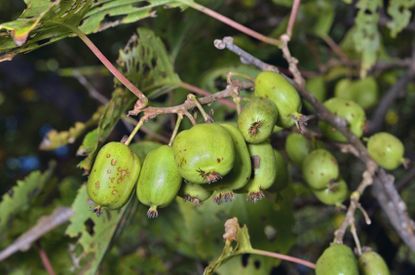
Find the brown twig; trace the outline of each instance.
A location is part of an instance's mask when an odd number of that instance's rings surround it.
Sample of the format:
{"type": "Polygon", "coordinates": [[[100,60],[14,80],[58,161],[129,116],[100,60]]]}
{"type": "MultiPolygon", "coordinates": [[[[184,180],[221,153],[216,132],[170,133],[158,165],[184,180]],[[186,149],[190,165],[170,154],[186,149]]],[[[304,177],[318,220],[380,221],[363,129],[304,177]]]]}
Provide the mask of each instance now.
{"type": "Polygon", "coordinates": [[[180,0],[180,1],[201,12],[227,25],[247,35],[265,43],[276,46],[280,46],[280,41],[276,39],[263,35],[237,22],[217,12],[199,4],[195,2],[191,1],[184,0],[180,0]]]}
{"type": "Polygon", "coordinates": [[[400,94],[405,88],[410,81],[414,75],[415,71],[409,70],[403,74],[399,80],[393,85],[389,89],[382,98],[378,104],[368,124],[367,133],[370,134],[376,132],[380,130],[382,126],[387,112],[390,107],[395,101],[399,96],[400,94]]]}
{"type": "MultiPolygon", "coordinates": [[[[200,88],[196,86],[186,82],[181,82],[180,86],[183,88],[192,92],[195,94],[205,96],[206,96],[213,94],[200,88]]],[[[228,100],[224,99],[219,99],[218,102],[232,109],[236,109],[236,105],[232,102],[228,100]]]]}
{"type": "MultiPolygon", "coordinates": [[[[350,64],[350,62],[351,62],[348,57],[343,51],[341,48],[330,36],[326,35],[327,36],[323,36],[322,38],[324,41],[330,48],[340,59],[343,62],[341,63],[350,64]]],[[[358,65],[357,61],[356,64],[357,65],[358,65]]]]}
{"type": "Polygon", "coordinates": [[[46,252],[42,247],[38,248],[38,252],[41,259],[43,265],[49,275],[54,275],[56,274],[50,261],[48,256],[46,252]]]}
{"type": "MultiPolygon", "coordinates": [[[[197,108],[200,110],[200,104],[204,105],[209,104],[228,97],[235,97],[239,96],[239,89],[243,87],[244,88],[248,88],[248,85],[245,83],[243,84],[236,81],[235,82],[229,81],[228,85],[225,90],[200,98],[190,97],[187,98],[184,103],[175,106],[165,107],[154,107],[150,106],[145,108],[141,110],[132,110],[128,113],[138,115],[140,112],[142,115],[136,126],[124,144],[129,144],[139,130],[147,120],[152,119],[159,115],[164,114],[175,114],[185,116],[190,120],[193,125],[195,125],[196,121],[193,116],[188,111],[197,108]]],[[[204,114],[206,120],[207,119],[206,114],[204,114]]]]}
{"type": "Polygon", "coordinates": [[[257,249],[252,249],[250,252],[254,254],[259,255],[265,256],[281,260],[287,261],[298,264],[308,267],[312,269],[315,269],[316,265],[313,263],[306,260],[291,256],[269,251],[257,249]]]}
{"type": "Polygon", "coordinates": [[[217,39],[214,41],[214,45],[217,49],[222,50],[226,48],[227,49],[239,56],[242,63],[247,64],[251,64],[265,71],[272,71],[279,72],[278,68],[272,65],[265,63],[258,59],[253,56],[239,47],[236,46],[233,42],[233,38],[231,37],[225,37],[222,39],[217,39]]]}
{"type": "MultiPolygon", "coordinates": [[[[74,76],[78,81],[82,85],[86,88],[90,97],[96,100],[101,104],[105,104],[109,102],[109,99],[100,93],[86,77],[79,73],[80,72],[75,71],[74,76]]],[[[170,140],[168,138],[153,131],[144,126],[140,129],[151,138],[164,143],[166,143],[170,140]]],[[[124,115],[121,118],[121,119],[125,127],[130,131],[134,128],[130,125],[137,125],[138,121],[131,117],[124,115]]]]}
{"type": "MultiPolygon", "coordinates": [[[[304,80],[298,68],[298,60],[291,55],[288,46],[288,42],[290,38],[286,33],[281,36],[282,45],[281,49],[285,58],[289,65],[289,69],[294,78],[293,84],[304,99],[310,102],[320,119],[329,123],[345,136],[349,144],[355,148],[358,153],[358,157],[365,163],[366,169],[363,175],[363,179],[356,190],[351,197],[350,204],[347,211],[345,220],[335,233],[334,242],[342,242],[346,230],[353,224],[356,210],[360,208],[360,198],[368,186],[375,184],[380,184],[378,179],[374,180],[375,174],[378,169],[377,165],[370,157],[364,144],[353,134],[348,129],[346,121],[334,115],[319,101],[304,88],[304,80]]],[[[415,241],[415,235],[412,231],[408,231],[409,226],[413,226],[413,222],[407,214],[405,204],[400,197],[394,186],[392,180],[392,184],[388,184],[389,188],[385,188],[381,191],[388,202],[395,200],[394,204],[401,206],[392,208],[385,212],[398,233],[406,244],[415,251],[415,246],[412,246],[412,241],[415,241]]],[[[244,54],[243,50],[238,53],[244,54]]],[[[256,61],[253,65],[258,64],[256,61]]],[[[374,196],[379,200],[378,196],[374,196]]]]}
{"type": "Polygon", "coordinates": [[[35,226],[30,229],[24,233],[17,239],[11,244],[0,252],[0,261],[4,260],[15,253],[19,251],[25,251],[29,249],[34,242],[47,233],[62,224],[68,221],[73,214],[72,209],[64,207],[59,207],[54,210],[52,214],[40,218],[35,226]]]}
{"type": "Polygon", "coordinates": [[[292,36],[292,32],[295,24],[298,13],[299,8],[301,4],[301,0],[294,0],[293,4],[292,5],[291,11],[287,28],[286,33],[290,38],[292,36]]]}

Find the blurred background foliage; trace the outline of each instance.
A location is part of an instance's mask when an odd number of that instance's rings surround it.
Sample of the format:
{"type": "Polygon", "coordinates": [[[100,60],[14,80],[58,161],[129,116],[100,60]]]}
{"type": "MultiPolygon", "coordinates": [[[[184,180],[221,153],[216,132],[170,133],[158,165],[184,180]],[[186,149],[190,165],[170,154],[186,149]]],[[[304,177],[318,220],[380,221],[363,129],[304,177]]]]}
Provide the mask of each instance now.
{"type": "MultiPolygon", "coordinates": [[[[17,253],[1,262],[0,269],[1,274],[45,274],[39,253],[46,251],[57,274],[94,273],[97,268],[101,274],[200,274],[207,263],[219,255],[223,246],[223,223],[228,217],[237,216],[242,224],[248,224],[253,247],[284,253],[314,261],[332,239],[332,233],[343,219],[342,211],[319,203],[301,183],[299,168],[289,162],[291,185],[284,191],[254,205],[248,204],[242,194],[229,205],[216,206],[210,201],[195,208],[178,198],[176,203],[161,211],[158,220],[148,220],[145,216],[145,209],[133,200],[121,210],[96,219],[84,198],[86,193],[82,186],[86,178],[77,166],[83,159],[75,154],[80,146],[93,157],[93,153],[104,141],[119,140],[130,132],[131,126],[119,119],[131,106],[133,99],[126,91],[117,90],[112,77],[78,38],[67,38],[24,55],[18,55],[11,61],[0,63],[0,194],[4,194],[0,207],[0,249],[4,249],[23,233],[35,225],[40,217],[51,214],[58,206],[72,206],[74,213],[69,226],[65,224],[46,234],[26,251],[17,253]],[[38,150],[51,130],[67,131],[77,122],[86,123],[74,128],[77,138],[68,143],[66,135],[62,146],[48,150],[38,150]],[[95,129],[99,123],[99,135],[86,140],[85,134],[95,129]],[[99,109],[103,102],[112,98],[103,111],[99,109]],[[99,92],[98,100],[91,87],[99,92]],[[90,118],[95,114],[100,120],[90,118]]],[[[375,90],[374,103],[365,103],[369,118],[378,101],[408,68],[414,45],[415,23],[411,14],[412,1],[354,1],[304,0],[301,5],[291,44],[293,54],[298,60],[312,90],[321,100],[346,90],[359,89],[360,77],[376,84],[362,89],[375,90]]],[[[187,91],[179,86],[181,81],[193,84],[212,92],[224,89],[226,73],[230,71],[256,76],[257,69],[242,64],[237,57],[227,51],[219,51],[213,47],[213,40],[225,36],[233,36],[236,44],[263,60],[281,67],[285,73],[286,64],[277,48],[257,42],[194,10],[166,9],[158,8],[156,17],[118,26],[89,36],[111,61],[118,61],[123,72],[141,88],[150,82],[144,92],[150,95],[152,104],[161,106],[178,104],[185,99],[187,91]],[[161,71],[169,71],[169,81],[159,75],[153,76],[130,65],[145,64],[138,52],[139,45],[152,48],[154,57],[166,56],[161,71]],[[133,34],[146,38],[131,41],[133,34]]],[[[199,2],[261,33],[277,37],[285,31],[292,0],[261,1],[257,0],[205,0],[199,2]]],[[[365,226],[361,218],[358,227],[362,243],[376,249],[386,260],[394,274],[415,274],[415,256],[402,243],[369,193],[364,195],[363,204],[372,219],[372,226],[365,226]]],[[[382,128],[396,135],[404,142],[408,159],[415,159],[415,130],[413,126],[415,87],[413,81],[404,88],[386,114],[382,128]]],[[[218,270],[218,274],[311,274],[307,268],[262,257],[245,255],[232,259],[218,270]]],[[[169,138],[175,117],[160,117],[146,125],[152,134],[140,133],[138,140],[164,140],[169,138]]],[[[351,156],[336,153],[343,174],[351,189],[357,186],[363,167],[351,156]]],[[[412,177],[405,181],[406,171],[400,167],[394,172],[410,213],[414,213],[415,205],[411,200],[415,192],[412,177]]],[[[23,1],[0,1],[0,23],[14,20],[25,7],[23,1]]],[[[217,121],[234,118],[233,111],[215,103],[210,106],[217,121]]],[[[273,142],[276,148],[283,150],[286,130],[275,135],[273,142]]],[[[152,147],[150,143],[142,146],[142,156],[152,147]]],[[[81,167],[88,167],[88,162],[82,161],[81,167]]],[[[352,244],[349,235],[345,242],[352,244]]]]}

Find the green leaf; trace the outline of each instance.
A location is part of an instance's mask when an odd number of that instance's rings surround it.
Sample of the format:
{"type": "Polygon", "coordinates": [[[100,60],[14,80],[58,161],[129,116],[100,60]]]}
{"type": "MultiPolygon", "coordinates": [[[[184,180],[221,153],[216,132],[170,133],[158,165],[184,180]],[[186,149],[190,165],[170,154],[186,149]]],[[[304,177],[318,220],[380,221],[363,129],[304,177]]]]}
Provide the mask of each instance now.
{"type": "Polygon", "coordinates": [[[63,0],[25,0],[26,8],[16,20],[0,24],[0,61],[8,60],[12,59],[15,55],[22,53],[26,53],[42,46],[47,45],[69,36],[74,36],[73,32],[63,25],[78,28],[86,34],[100,31],[117,25],[131,23],[149,17],[154,16],[156,8],[160,7],[171,8],[178,7],[185,8],[181,3],[180,5],[174,0],[114,0],[110,1],[106,0],[75,0],[71,1],[63,0]]]}
{"type": "Polygon", "coordinates": [[[13,218],[16,215],[24,211],[28,210],[32,202],[40,195],[43,188],[47,182],[51,178],[53,170],[55,166],[54,163],[48,170],[43,173],[37,171],[31,172],[24,180],[19,180],[15,186],[7,193],[3,195],[2,199],[0,203],[0,232],[4,232],[4,230],[8,227],[9,223],[13,218]]]}
{"type": "Polygon", "coordinates": [[[79,190],[76,198],[72,205],[72,209],[74,213],[70,220],[70,224],[66,230],[66,235],[73,238],[78,238],[78,244],[82,247],[82,251],[78,256],[81,260],[81,271],[77,273],[86,274],[95,274],[104,255],[107,250],[112,239],[116,231],[118,224],[129,206],[128,204],[119,210],[112,211],[104,209],[102,215],[98,216],[92,211],[91,206],[88,202],[89,199],[85,184],[79,190]]]}
{"type": "Polygon", "coordinates": [[[379,10],[382,6],[382,0],[359,0],[357,3],[358,12],[356,17],[353,35],[353,39],[355,48],[361,55],[361,77],[364,77],[367,73],[367,72],[376,61],[377,57],[380,47],[381,41],[381,37],[378,28],[379,14],[379,10]]]}
{"type": "Polygon", "coordinates": [[[394,37],[408,25],[410,21],[412,13],[410,9],[415,6],[415,0],[393,0],[389,2],[387,10],[388,15],[391,17],[391,21],[388,22],[387,25],[391,32],[391,36],[394,37]]]}
{"type": "Polygon", "coordinates": [[[77,155],[82,156],[86,156],[93,152],[95,149],[95,147],[98,142],[98,128],[95,128],[87,133],[84,137],[82,143],[79,147],[77,151],[77,155]]]}
{"type": "Polygon", "coordinates": [[[249,234],[248,229],[245,224],[241,229],[239,224],[238,219],[234,217],[235,218],[229,219],[225,222],[225,234],[222,236],[225,240],[225,245],[220,256],[211,262],[204,270],[204,274],[211,274],[226,261],[231,258],[235,256],[239,255],[243,253],[249,253],[252,248],[249,234]]]}
{"type": "Polygon", "coordinates": [[[218,205],[212,200],[208,200],[202,203],[199,207],[195,207],[191,204],[180,199],[177,200],[178,204],[178,209],[173,211],[165,210],[160,212],[160,217],[169,221],[164,224],[161,221],[154,225],[154,234],[161,236],[172,246],[182,253],[190,257],[197,257],[203,260],[210,260],[220,254],[223,247],[223,241],[221,237],[223,233],[223,225],[226,220],[233,217],[237,217],[240,223],[247,225],[251,233],[251,237],[250,241],[255,248],[269,250],[278,251],[284,253],[288,251],[295,241],[295,236],[292,231],[294,223],[292,204],[292,196],[288,195],[290,188],[287,188],[282,191],[276,202],[266,199],[260,201],[254,204],[247,203],[246,195],[241,194],[237,194],[234,201],[224,204],[218,205]],[[178,245],[176,240],[180,240],[180,245],[178,245]]]}
{"type": "Polygon", "coordinates": [[[170,90],[178,86],[181,82],[179,77],[174,71],[173,65],[170,60],[165,47],[160,38],[156,36],[154,32],[148,29],[143,28],[139,28],[136,35],[132,36],[124,49],[120,52],[118,62],[122,69],[122,71],[128,79],[135,80],[134,84],[142,90],[146,95],[153,94],[158,94],[162,91],[170,90]]]}

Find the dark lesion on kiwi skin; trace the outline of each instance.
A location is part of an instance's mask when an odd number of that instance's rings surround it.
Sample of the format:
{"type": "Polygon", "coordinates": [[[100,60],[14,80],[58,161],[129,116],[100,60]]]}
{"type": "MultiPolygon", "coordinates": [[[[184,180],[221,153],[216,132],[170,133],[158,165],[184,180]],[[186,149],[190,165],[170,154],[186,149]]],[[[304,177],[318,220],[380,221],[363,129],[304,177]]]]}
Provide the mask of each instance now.
{"type": "Polygon", "coordinates": [[[208,171],[210,172],[203,171],[203,170],[199,168],[197,171],[201,177],[202,177],[204,181],[210,184],[218,181],[222,179],[222,176],[218,173],[214,171],[208,171]]]}
{"type": "Polygon", "coordinates": [[[248,131],[250,135],[251,136],[255,136],[259,133],[260,129],[263,125],[264,124],[263,120],[259,120],[254,122],[250,125],[250,126],[248,130],[248,131]]]}

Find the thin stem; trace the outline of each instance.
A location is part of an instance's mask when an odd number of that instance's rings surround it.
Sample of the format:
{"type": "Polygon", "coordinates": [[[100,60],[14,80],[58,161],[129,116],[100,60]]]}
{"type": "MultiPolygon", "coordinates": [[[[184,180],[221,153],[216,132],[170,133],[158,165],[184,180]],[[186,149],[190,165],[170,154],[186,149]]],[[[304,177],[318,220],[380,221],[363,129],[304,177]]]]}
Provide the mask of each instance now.
{"type": "Polygon", "coordinates": [[[79,31],[77,34],[78,36],[85,44],[103,64],[125,87],[138,97],[144,106],[147,105],[148,101],[147,97],[133,84],[109,61],[106,57],[95,45],[85,34],[79,31]]]}
{"type": "Polygon", "coordinates": [[[43,265],[49,275],[54,275],[56,274],[51,263],[50,262],[49,258],[45,250],[41,248],[39,248],[38,251],[40,257],[43,265]]]}
{"type": "MultiPolygon", "coordinates": [[[[199,95],[206,96],[211,95],[211,93],[200,88],[196,86],[186,82],[182,82],[180,85],[181,87],[194,93],[199,95]]],[[[234,109],[236,108],[235,104],[228,100],[224,99],[219,99],[218,102],[232,109],[234,109]]]]}
{"type": "Polygon", "coordinates": [[[228,36],[221,39],[217,39],[214,41],[214,45],[217,49],[222,50],[226,48],[227,49],[239,56],[242,63],[247,64],[252,64],[264,71],[273,71],[277,72],[279,71],[277,67],[268,64],[263,62],[250,54],[233,43],[233,38],[228,36]]]}
{"type": "Polygon", "coordinates": [[[195,9],[221,22],[245,34],[265,43],[270,44],[276,46],[280,46],[280,41],[276,39],[265,36],[239,23],[217,12],[197,3],[184,0],[179,1],[182,2],[194,9],[195,9]]]}
{"type": "Polygon", "coordinates": [[[286,33],[290,38],[292,35],[292,31],[294,27],[295,22],[297,17],[298,11],[301,4],[301,0],[294,0],[291,11],[287,28],[286,33]]]}
{"type": "Polygon", "coordinates": [[[358,257],[359,256],[362,254],[362,250],[360,242],[357,231],[356,226],[354,222],[355,221],[353,221],[350,226],[350,230],[353,237],[354,241],[356,245],[358,257]]]}
{"type": "Polygon", "coordinates": [[[169,142],[168,145],[171,146],[178,132],[181,122],[183,118],[183,115],[180,113],[178,113],[177,116],[178,116],[176,122],[174,130],[172,134],[169,142]]]}
{"type": "Polygon", "coordinates": [[[190,121],[191,122],[193,126],[197,124],[196,120],[195,119],[190,112],[186,111],[185,110],[184,114],[190,121]]]}
{"type": "Polygon", "coordinates": [[[205,122],[212,122],[213,120],[205,111],[203,108],[203,107],[198,100],[193,94],[189,94],[188,97],[189,100],[193,101],[195,105],[199,111],[202,115],[205,122]]]}
{"type": "Polygon", "coordinates": [[[130,134],[128,138],[125,143],[128,146],[130,144],[134,137],[137,133],[141,127],[144,123],[145,120],[143,116],[138,122],[133,130],[130,134]]]}
{"type": "Polygon", "coordinates": [[[92,52],[101,62],[113,75],[115,77],[129,90],[138,97],[140,101],[142,106],[144,107],[148,104],[148,100],[146,96],[133,84],[120,72],[96,46],[82,31],[75,27],[59,22],[54,22],[55,24],[60,25],[67,28],[77,35],[92,52]]]}
{"type": "Polygon", "coordinates": [[[306,260],[297,258],[292,256],[282,254],[268,251],[257,249],[251,249],[250,248],[249,253],[258,255],[265,256],[278,259],[287,261],[295,263],[308,267],[312,269],[315,269],[316,265],[313,263],[306,260]]]}

